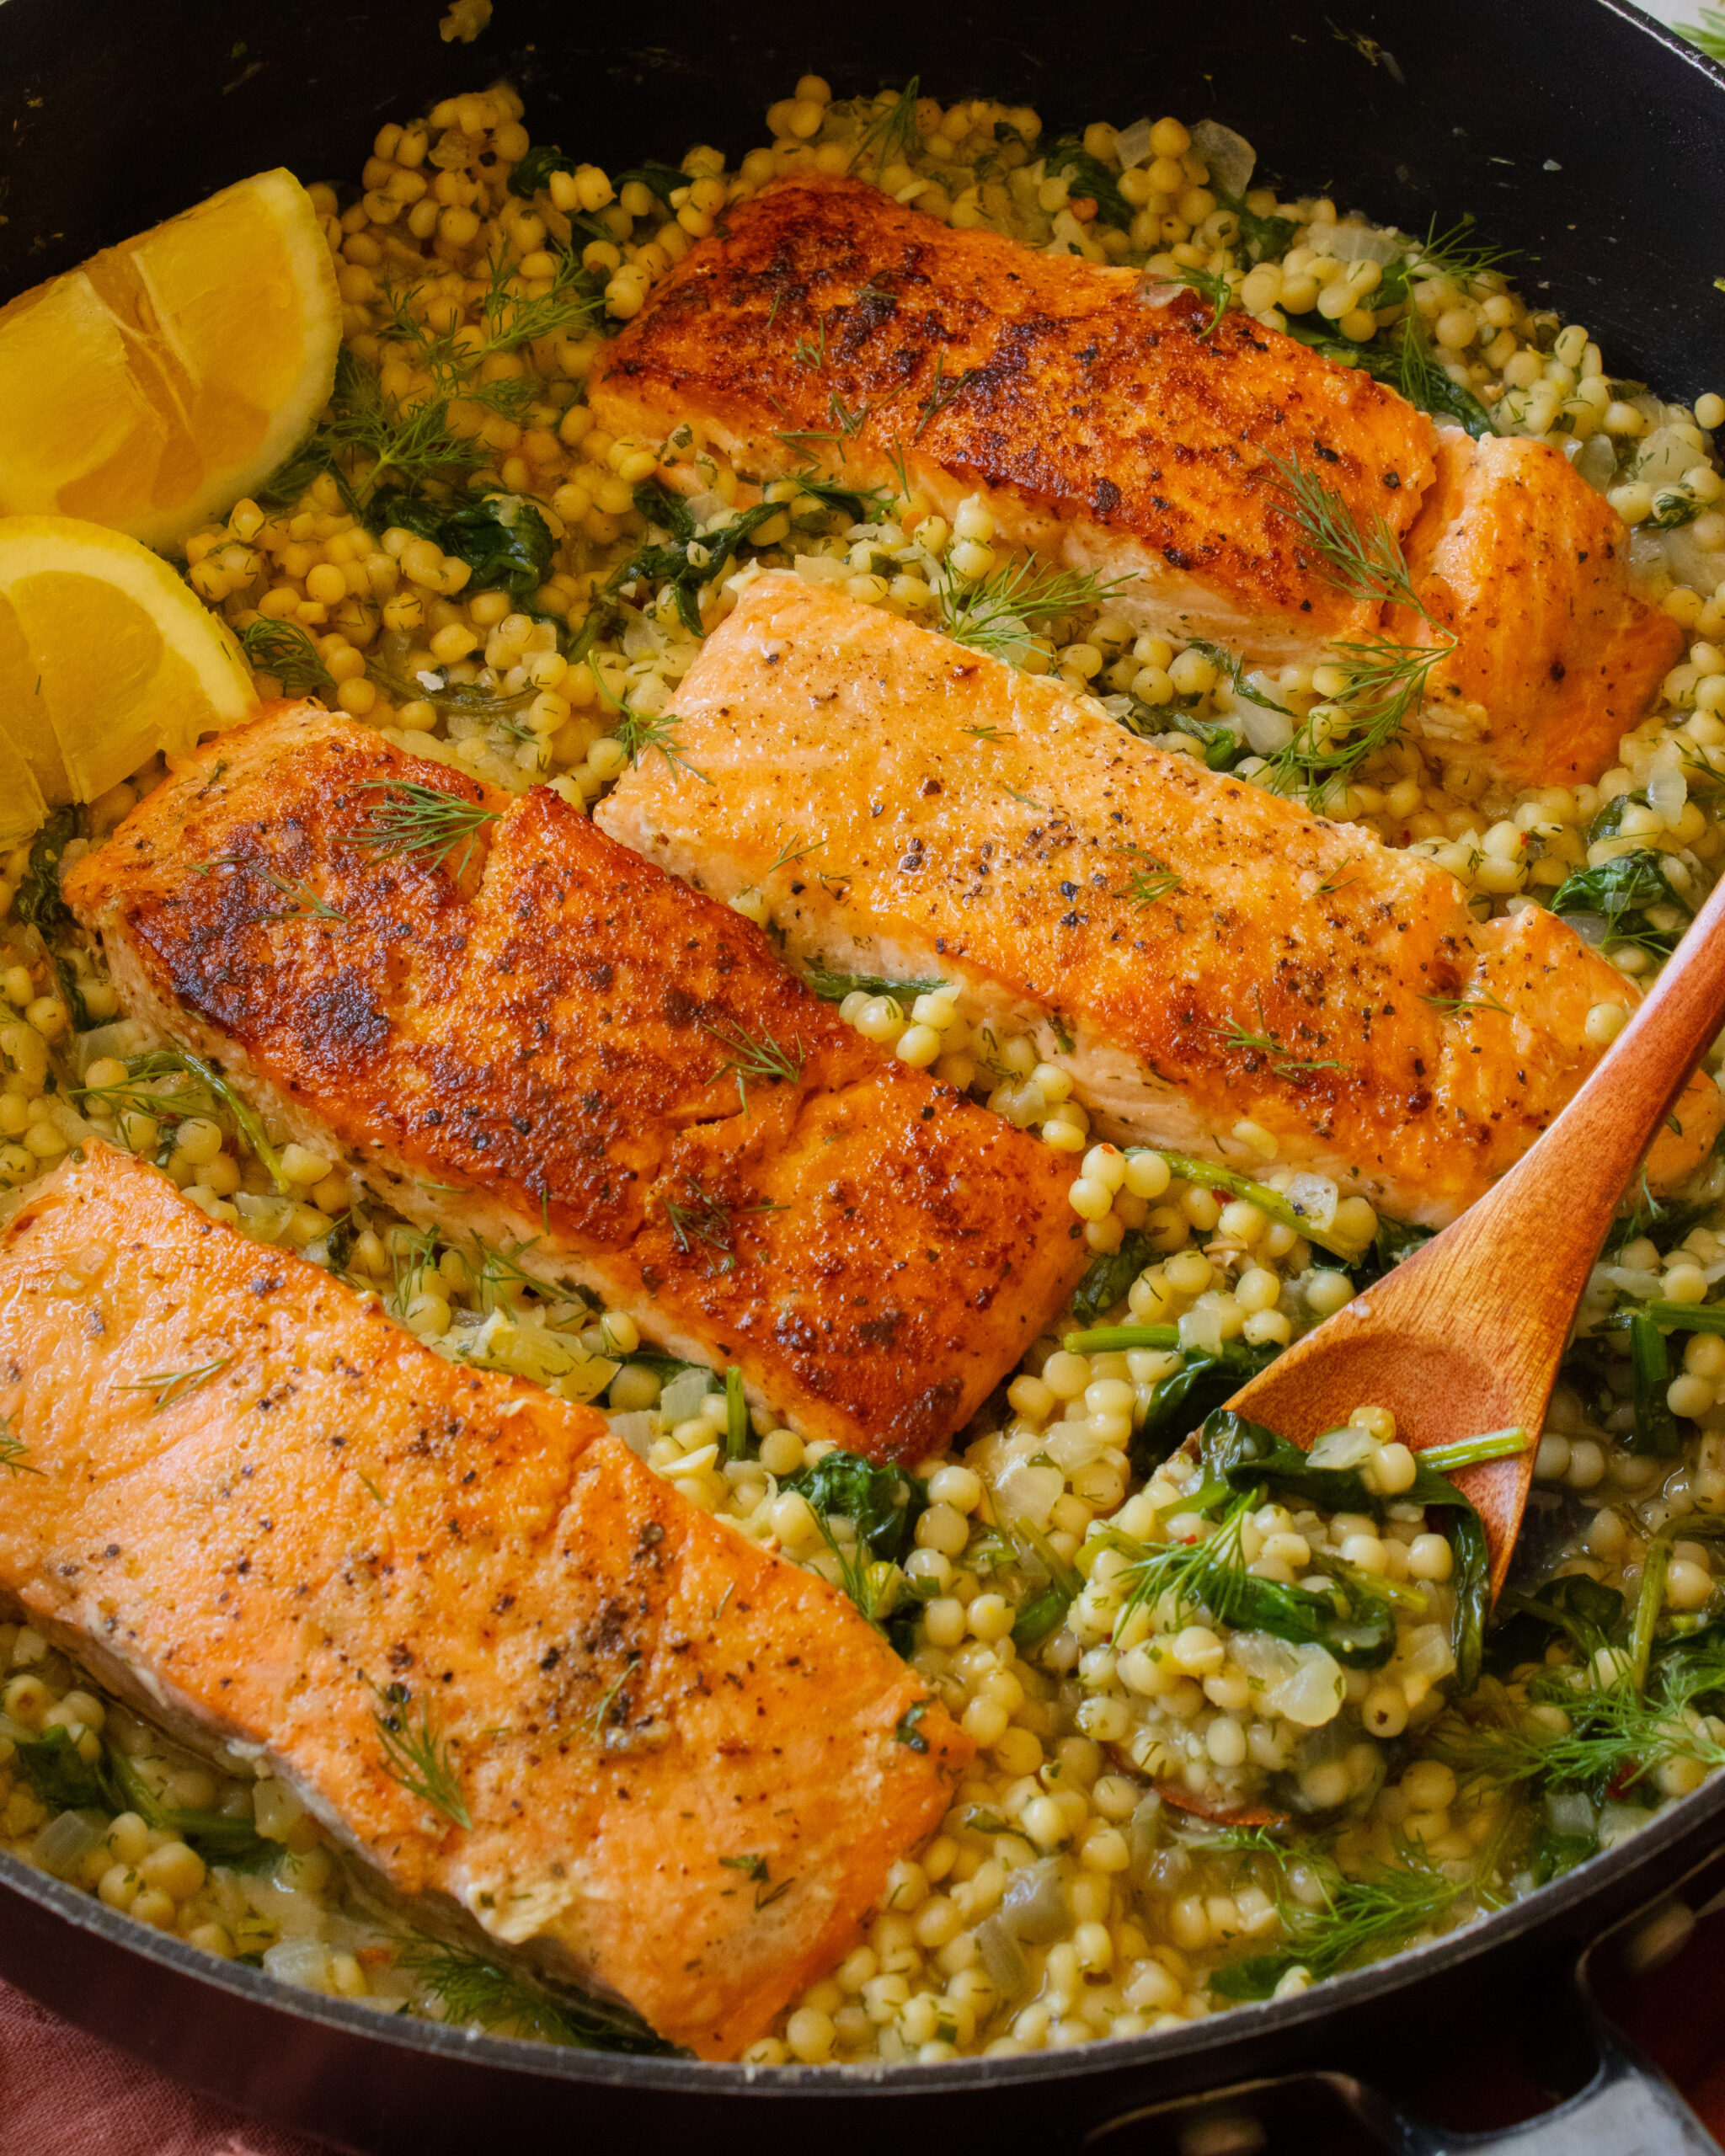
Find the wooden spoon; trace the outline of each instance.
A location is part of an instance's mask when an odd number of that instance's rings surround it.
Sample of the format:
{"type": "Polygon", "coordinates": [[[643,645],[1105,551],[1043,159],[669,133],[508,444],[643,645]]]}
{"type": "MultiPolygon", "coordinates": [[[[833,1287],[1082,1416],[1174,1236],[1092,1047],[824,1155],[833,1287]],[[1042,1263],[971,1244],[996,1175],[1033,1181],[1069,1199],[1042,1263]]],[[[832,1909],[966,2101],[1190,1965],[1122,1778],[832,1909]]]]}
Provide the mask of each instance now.
{"type": "MultiPolygon", "coordinates": [[[[1455,1223],[1282,1354],[1228,1404],[1302,1445],[1347,1421],[1355,1406],[1378,1403],[1394,1412],[1401,1439],[1414,1449],[1517,1425],[1536,1443],[1575,1314],[1621,1193],[1725,1017],[1725,881],[1720,882],[1621,1036],[1567,1107],[1514,1168],[1455,1223]]],[[[1455,1479],[1480,1513],[1491,1545],[1493,1593],[1503,1585],[1533,1475],[1533,1449],[1459,1472],[1455,1479]]]]}

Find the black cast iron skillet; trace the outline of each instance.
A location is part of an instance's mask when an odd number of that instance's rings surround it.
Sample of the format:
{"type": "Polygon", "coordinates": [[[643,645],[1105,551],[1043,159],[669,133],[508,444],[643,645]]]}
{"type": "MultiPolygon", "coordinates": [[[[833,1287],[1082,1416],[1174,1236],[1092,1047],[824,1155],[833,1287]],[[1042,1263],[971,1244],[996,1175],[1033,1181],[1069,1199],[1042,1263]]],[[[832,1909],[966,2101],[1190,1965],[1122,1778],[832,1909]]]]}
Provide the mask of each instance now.
{"type": "MultiPolygon", "coordinates": [[[[561,0],[498,0],[494,27],[471,49],[438,40],[439,1],[5,0],[0,19],[0,296],[26,286],[252,171],[286,163],[306,179],[356,177],[377,126],[505,73],[526,92],[533,132],[613,168],[709,141],[737,155],[761,139],[762,109],[814,67],[843,95],[919,74],[929,93],[1031,101],[1055,125],[1167,112],[1224,118],[1257,144],[1262,173],[1418,230],[1473,212],[1485,237],[1520,252],[1526,283],[1598,336],[1612,366],[1686,399],[1725,382],[1725,74],[1618,0],[1252,0],[1167,9],[1138,0],[952,0],[938,12],[811,10],[787,0],[665,0],[638,15],[561,0]]],[[[374,2156],[698,2143],[708,2156],[804,2148],[878,2152],[901,2136],[984,2137],[998,2156],[1170,2147],[1167,2106],[1200,2091],[1271,2089],[1284,2118],[1308,2118],[1314,2076],[1389,2144],[1418,2156],[1461,2146],[1657,2156],[1713,2147],[1676,2096],[1596,2020],[1577,1971],[1589,1943],[1701,1868],[1725,1844],[1725,1778],[1673,1807],[1635,1839],[1454,1937],[1279,2004],[1251,2006],[1153,2036],[1055,2053],[863,2074],[839,2068],[776,2072],[574,2052],[382,2018],[369,2009],[306,1994],[143,1930],[82,1893],[0,1856],[0,1973],[73,2020],[240,2108],[374,2156]],[[1490,2143],[1429,2129],[1395,2101],[1435,2056],[1466,2052],[1521,2030],[1546,2084],[1573,2092],[1560,2110],[1490,2143]]],[[[1334,2129],[1311,2124],[1283,2146],[1331,2147],[1334,2129]]]]}

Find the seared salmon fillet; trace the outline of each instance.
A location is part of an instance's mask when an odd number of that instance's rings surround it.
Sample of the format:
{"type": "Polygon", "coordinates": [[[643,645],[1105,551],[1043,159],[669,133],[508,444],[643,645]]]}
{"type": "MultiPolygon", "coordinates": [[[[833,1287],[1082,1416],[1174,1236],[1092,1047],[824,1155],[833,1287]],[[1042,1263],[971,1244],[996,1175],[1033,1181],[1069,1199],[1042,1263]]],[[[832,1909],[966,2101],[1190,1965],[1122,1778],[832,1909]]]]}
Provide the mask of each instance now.
{"type": "Polygon", "coordinates": [[[589,402],[607,430],[659,439],[691,416],[744,474],[762,479],[815,466],[854,486],[907,478],[947,515],[971,491],[985,493],[1006,538],[1121,582],[1114,611],[1173,638],[1219,639],[1255,664],[1283,664],[1386,626],[1385,608],[1344,597],[1288,508],[1287,467],[1314,472],[1361,526],[1417,545],[1429,578],[1428,605],[1461,644],[1443,675],[1432,728],[1514,783],[1562,767],[1571,777],[1597,778],[1673,659],[1681,630],[1628,590],[1626,527],[1553,450],[1441,430],[1394,392],[1233,310],[1212,330],[1209,302],[1191,292],[1146,296],[1141,272],[1048,256],[983,230],[953,230],[857,181],[798,175],[726,211],[724,231],[696,246],[595,365],[589,402]]]}
{"type": "MultiPolygon", "coordinates": [[[[1551,1122],[1599,1059],[1583,1030],[1591,1005],[1635,1000],[1623,976],[1546,910],[1477,923],[1455,879],[1430,863],[1127,733],[1089,702],[822,586],[782,573],[760,577],[706,644],[678,692],[681,750],[707,782],[658,765],[629,771],[596,812],[605,830],[720,898],[758,886],[794,959],[959,983],[997,1027],[1033,1027],[1042,1056],[1065,1067],[1103,1135],[1205,1154],[1260,1173],[1264,1163],[1235,1133],[1243,1118],[1274,1134],[1282,1165],[1322,1173],[1402,1220],[1443,1225],[1491,1185],[1551,1122]],[[822,879],[780,862],[795,833],[845,873],[822,879]]],[[[1698,1075],[1650,1156],[1654,1181],[1668,1186],[1704,1160],[1725,1115],[1712,1081],[1698,1075]]]]}
{"type": "Polygon", "coordinates": [[[985,489],[1009,538],[1130,581],[1118,610],[1145,625],[1228,642],[1263,662],[1290,658],[1370,627],[1379,610],[1348,598],[1330,582],[1290,515],[1274,459],[1317,466],[1356,516],[1407,535],[1434,474],[1434,431],[1427,419],[1357,370],[1339,367],[1236,312],[1207,337],[1208,307],[1192,292],[1146,305],[1141,272],[1046,256],[993,233],[950,229],[858,181],[809,176],[778,182],[725,213],[728,232],[697,245],[594,366],[588,401],[609,431],[660,436],[688,415],[750,477],[779,476],[814,462],[853,485],[892,480],[899,456],[917,488],[948,512],[965,494],[985,489]]]}
{"type": "Polygon", "coordinates": [[[1457,428],[1439,435],[1438,475],[1408,542],[1409,568],[1433,627],[1399,614],[1396,631],[1414,643],[1435,643],[1434,629],[1455,637],[1455,651],[1432,670],[1418,728],[1447,756],[1453,740],[1458,762],[1481,761],[1512,787],[1589,782],[1618,758],[1620,739],[1637,724],[1654,688],[1680,656],[1687,638],[1679,622],[1637,596],[1629,582],[1629,534],[1621,518],[1551,445],[1516,437],[1473,440],[1457,428]]]}
{"type": "Polygon", "coordinates": [[[134,1703],[205,1741],[254,1747],[327,1822],[402,1890],[457,1903],[489,1933],[558,1973],[624,1999],[663,2036],[708,2057],[733,2057],[851,1944],[896,1860],[939,1820],[972,1748],[917,1678],[834,1588],[722,1526],[650,1473],[595,1414],[520,1380],[458,1369],[415,1341],[319,1268],[206,1218],[155,1170],[95,1143],[32,1192],[0,1235],[0,1418],[20,1449],[0,1513],[0,1590],[134,1703]],[[453,1782],[434,1806],[393,1772],[380,1714],[430,1741],[453,1782]]]}
{"type": "Polygon", "coordinates": [[[1065,1196],[1071,1170],[954,1091],[870,1048],[789,973],[759,928],[608,841],[548,787],[514,799],[393,747],[346,718],[310,706],[280,708],[190,759],[65,881],[71,906],[103,938],[127,1009],[236,1071],[264,1107],[307,1145],[334,1150],[411,1220],[456,1225],[542,1277],[594,1286],[670,1352],[740,1367],[751,1399],[802,1430],[876,1456],[921,1457],[962,1425],[1070,1295],[1087,1253],[1065,1196]],[[414,813],[414,786],[469,821],[466,834],[415,851],[392,821],[414,813]]]}

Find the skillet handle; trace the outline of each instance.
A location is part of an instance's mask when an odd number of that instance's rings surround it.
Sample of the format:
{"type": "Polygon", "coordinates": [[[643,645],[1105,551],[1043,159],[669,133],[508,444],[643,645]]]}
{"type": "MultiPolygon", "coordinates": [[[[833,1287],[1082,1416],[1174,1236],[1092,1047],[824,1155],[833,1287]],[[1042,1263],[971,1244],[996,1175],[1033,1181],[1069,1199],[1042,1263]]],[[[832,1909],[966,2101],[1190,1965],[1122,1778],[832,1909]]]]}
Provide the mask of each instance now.
{"type": "Polygon", "coordinates": [[[1358,2084],[1348,2092],[1352,2109],[1401,2156],[1720,2156],[1719,2146],[1667,2078],[1617,2031],[1594,2015],[1592,2033],[1599,2063],[1588,2085],[1554,2109],[1506,2130],[1475,2133],[1445,2129],[1358,2084]]]}

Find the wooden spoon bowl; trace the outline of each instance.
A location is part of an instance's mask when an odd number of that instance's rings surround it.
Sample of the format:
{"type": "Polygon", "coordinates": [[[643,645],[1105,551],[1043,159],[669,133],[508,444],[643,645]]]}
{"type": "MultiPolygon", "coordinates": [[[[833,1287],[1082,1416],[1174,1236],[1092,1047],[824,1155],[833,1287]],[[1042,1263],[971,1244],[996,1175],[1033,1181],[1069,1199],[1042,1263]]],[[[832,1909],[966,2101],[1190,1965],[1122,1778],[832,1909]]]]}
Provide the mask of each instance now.
{"type": "MultiPolygon", "coordinates": [[[[1368,1403],[1391,1411],[1402,1440],[1415,1450],[1518,1425],[1536,1443],[1577,1310],[1620,1199],[1648,1148],[1725,1018],[1725,880],[1720,883],[1615,1045],[1557,1120],[1516,1166],[1461,1219],[1279,1357],[1228,1405],[1305,1446],[1368,1403]]],[[[1493,1592],[1501,1588],[1520,1525],[1534,1466],[1534,1446],[1521,1454],[1460,1470],[1455,1480],[1481,1513],[1491,1545],[1493,1592]]]]}

